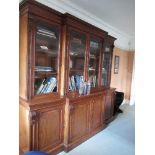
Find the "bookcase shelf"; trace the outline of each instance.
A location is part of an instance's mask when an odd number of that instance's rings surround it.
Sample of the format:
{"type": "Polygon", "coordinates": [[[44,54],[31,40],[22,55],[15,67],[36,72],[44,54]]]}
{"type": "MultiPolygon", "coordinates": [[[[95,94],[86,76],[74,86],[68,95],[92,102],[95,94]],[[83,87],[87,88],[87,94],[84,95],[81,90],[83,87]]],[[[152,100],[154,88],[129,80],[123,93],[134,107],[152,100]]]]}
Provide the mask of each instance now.
{"type": "Polygon", "coordinates": [[[44,78],[52,76],[56,76],[58,74],[55,72],[36,72],[35,77],[35,79],[40,78],[44,78]]]}

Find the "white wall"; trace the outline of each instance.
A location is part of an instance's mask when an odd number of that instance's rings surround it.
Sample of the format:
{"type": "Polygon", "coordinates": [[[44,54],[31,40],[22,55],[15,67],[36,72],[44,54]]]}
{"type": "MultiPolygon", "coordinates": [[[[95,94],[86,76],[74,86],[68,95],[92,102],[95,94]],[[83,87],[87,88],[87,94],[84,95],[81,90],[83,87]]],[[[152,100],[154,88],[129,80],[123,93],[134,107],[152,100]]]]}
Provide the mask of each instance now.
{"type": "Polygon", "coordinates": [[[134,105],[135,103],[135,58],[133,62],[133,66],[132,79],[131,88],[131,92],[130,105],[134,105]]]}

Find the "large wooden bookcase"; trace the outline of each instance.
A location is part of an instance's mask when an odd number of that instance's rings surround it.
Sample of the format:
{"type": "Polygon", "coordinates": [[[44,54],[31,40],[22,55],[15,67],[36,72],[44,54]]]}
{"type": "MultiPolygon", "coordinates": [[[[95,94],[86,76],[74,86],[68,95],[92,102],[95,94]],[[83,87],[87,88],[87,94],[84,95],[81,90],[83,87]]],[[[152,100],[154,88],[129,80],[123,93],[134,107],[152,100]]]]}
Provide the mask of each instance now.
{"type": "Polygon", "coordinates": [[[112,119],[113,115],[114,100],[115,88],[110,88],[111,66],[115,38],[111,36],[106,32],[67,13],[66,14],[62,14],[33,0],[25,0],[20,3],[20,90],[19,94],[20,100],[20,106],[19,116],[20,120],[19,124],[20,138],[20,154],[30,150],[37,150],[46,152],[51,154],[55,154],[63,150],[68,151],[72,149],[104,128],[112,119]],[[90,92],[81,93],[81,80],[87,87],[89,83],[90,92]]]}

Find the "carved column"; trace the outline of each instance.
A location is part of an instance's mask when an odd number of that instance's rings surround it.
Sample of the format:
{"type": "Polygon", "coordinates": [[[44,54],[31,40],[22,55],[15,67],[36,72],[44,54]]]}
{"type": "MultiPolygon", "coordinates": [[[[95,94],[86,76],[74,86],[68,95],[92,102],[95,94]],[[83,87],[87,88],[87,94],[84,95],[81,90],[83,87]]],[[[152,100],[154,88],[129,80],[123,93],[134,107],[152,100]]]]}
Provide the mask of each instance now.
{"type": "Polygon", "coordinates": [[[31,136],[30,145],[30,149],[33,150],[38,150],[38,126],[39,114],[35,111],[30,111],[30,117],[29,115],[30,121],[30,138],[31,136]]]}

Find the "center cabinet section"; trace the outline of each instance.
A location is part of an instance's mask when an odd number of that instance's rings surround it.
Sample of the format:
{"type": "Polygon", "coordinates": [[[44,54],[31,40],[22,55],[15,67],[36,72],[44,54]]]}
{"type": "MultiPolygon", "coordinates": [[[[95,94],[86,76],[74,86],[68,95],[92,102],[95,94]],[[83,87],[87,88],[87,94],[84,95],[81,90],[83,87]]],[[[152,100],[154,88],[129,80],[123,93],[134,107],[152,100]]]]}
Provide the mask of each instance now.
{"type": "Polygon", "coordinates": [[[64,29],[63,37],[66,41],[63,47],[62,48],[62,52],[66,52],[65,59],[64,57],[65,67],[65,94],[75,93],[75,92],[81,95],[85,95],[90,93],[90,91],[97,90],[101,87],[102,75],[101,70],[102,72],[102,62],[104,50],[104,43],[106,39],[107,34],[108,33],[104,31],[99,29],[100,28],[95,28],[91,25],[87,23],[68,14],[65,14],[64,16],[63,31],[64,29]],[[82,88],[86,86],[90,85],[90,90],[82,89],[82,88]]]}
{"type": "Polygon", "coordinates": [[[95,93],[97,94],[93,94],[86,96],[74,98],[67,98],[67,101],[65,109],[65,127],[64,142],[65,150],[66,152],[70,150],[74,147],[78,145],[96,133],[102,130],[104,126],[103,119],[104,119],[103,110],[104,112],[103,97],[104,97],[102,93],[95,93]]]}

